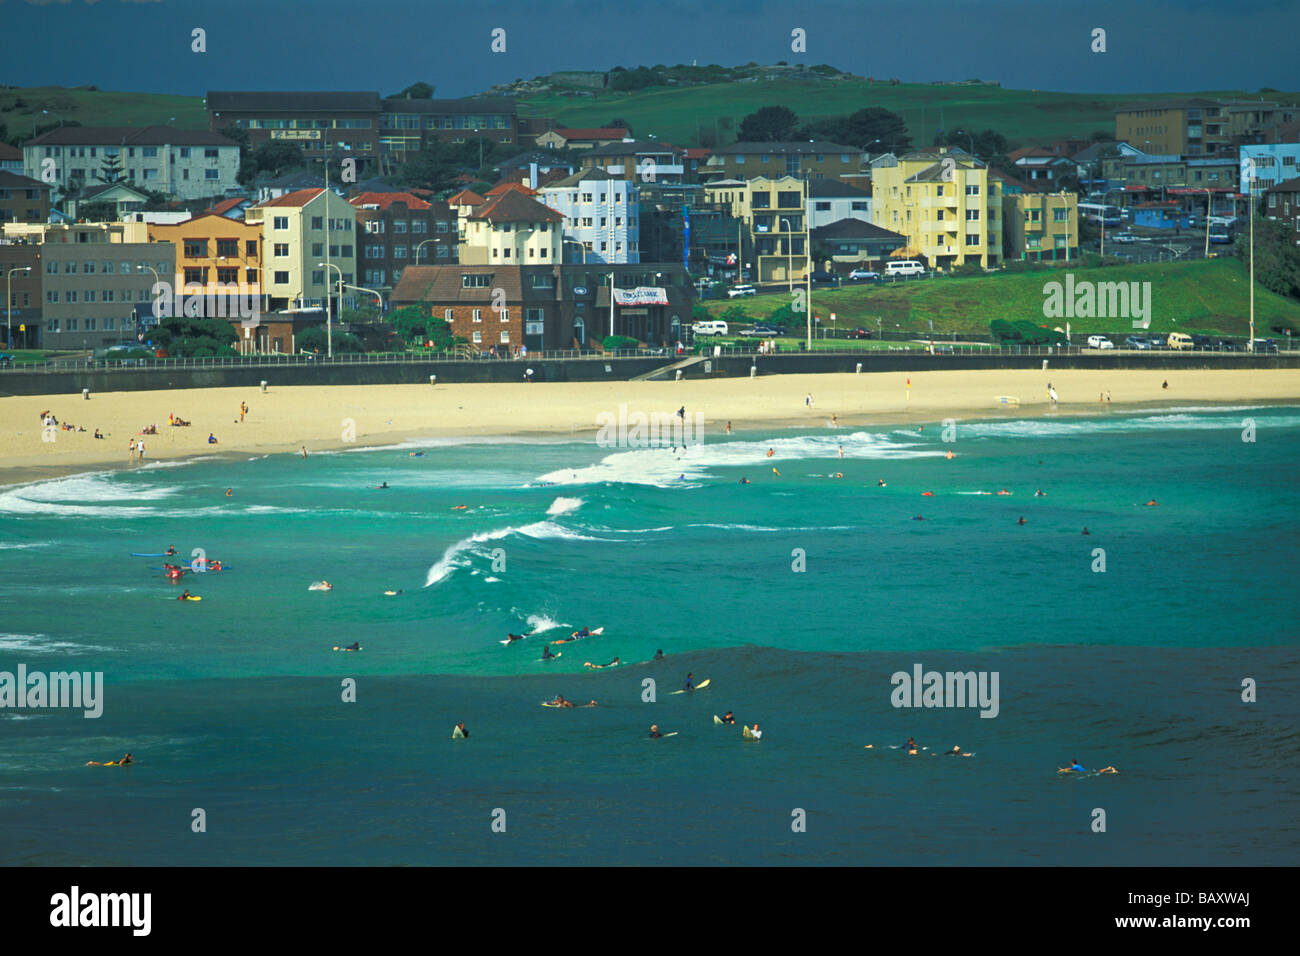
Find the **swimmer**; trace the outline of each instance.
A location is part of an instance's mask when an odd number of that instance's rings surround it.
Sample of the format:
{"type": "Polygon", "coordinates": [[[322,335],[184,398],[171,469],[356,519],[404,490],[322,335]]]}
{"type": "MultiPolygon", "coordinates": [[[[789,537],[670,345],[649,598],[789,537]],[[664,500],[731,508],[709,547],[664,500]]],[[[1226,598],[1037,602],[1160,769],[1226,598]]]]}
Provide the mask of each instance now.
{"type": "Polygon", "coordinates": [[[120,760],[103,763],[95,761],[87,761],[86,766],[126,766],[133,763],[132,753],[127,752],[120,760]]]}
{"type": "Polygon", "coordinates": [[[844,450],[842,445],[838,447],[838,456],[841,460],[844,458],[844,450]]]}
{"type": "Polygon", "coordinates": [[[886,483],[883,478],[879,479],[878,480],[878,487],[886,487],[886,483]]]}
{"type": "Polygon", "coordinates": [[[921,521],[925,520],[924,517],[918,514],[913,517],[912,520],[917,521],[921,521]]]}
{"type": "Polygon", "coordinates": [[[765,456],[771,458],[774,454],[774,450],[773,448],[769,448],[765,456]]]}
{"type": "Polygon", "coordinates": [[[655,661],[659,661],[664,659],[664,654],[662,649],[658,649],[653,659],[651,659],[655,661]]]}
{"type": "Polygon", "coordinates": [[[1046,493],[1040,489],[1039,489],[1034,492],[1034,497],[1045,497],[1046,493]]]}
{"type": "Polygon", "coordinates": [[[659,730],[657,724],[650,726],[649,736],[652,738],[659,738],[664,736],[659,730]]]}
{"type": "Polygon", "coordinates": [[[836,472],[834,476],[834,477],[838,479],[842,479],[844,477],[842,472],[836,472]]]}
{"type": "Polygon", "coordinates": [[[745,477],[743,477],[739,480],[739,484],[746,485],[751,483],[749,479],[745,477]]]}
{"type": "Polygon", "coordinates": [[[942,755],[949,756],[962,756],[966,757],[973,756],[973,754],[962,751],[960,747],[955,744],[951,751],[947,751],[942,755]]]}
{"type": "Polygon", "coordinates": [[[1158,506],[1158,502],[1153,498],[1147,502],[1145,506],[1158,506]]]}
{"type": "Polygon", "coordinates": [[[1090,533],[1089,529],[1085,526],[1082,530],[1081,534],[1084,535],[1090,535],[1090,533]]]}
{"type": "Polygon", "coordinates": [[[1026,519],[1022,516],[1020,516],[1017,522],[1018,525],[1024,525],[1027,523],[1026,519]]]}
{"type": "Polygon", "coordinates": [[[952,460],[955,456],[953,451],[950,448],[946,453],[945,458],[948,460],[952,460]]]}

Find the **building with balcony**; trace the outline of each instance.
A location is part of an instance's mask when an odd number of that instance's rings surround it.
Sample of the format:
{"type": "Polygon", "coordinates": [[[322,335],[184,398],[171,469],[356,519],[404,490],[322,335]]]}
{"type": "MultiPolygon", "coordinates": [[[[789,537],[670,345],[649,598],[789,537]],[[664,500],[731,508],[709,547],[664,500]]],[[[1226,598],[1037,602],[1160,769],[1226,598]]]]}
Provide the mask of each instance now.
{"type": "Polygon", "coordinates": [[[381,292],[386,300],[406,268],[419,263],[444,265],[457,262],[458,237],[455,217],[446,202],[437,200],[430,202],[407,192],[365,192],[348,200],[356,209],[357,227],[358,285],[381,292]]]}
{"type": "Polygon", "coordinates": [[[149,241],[167,243],[175,250],[176,260],[175,276],[162,276],[176,293],[187,297],[202,296],[205,309],[210,306],[215,314],[203,317],[240,316],[241,305],[246,308],[255,302],[259,312],[267,310],[262,295],[263,246],[261,227],[207,211],[177,224],[147,224],[149,241]]]}
{"type": "Polygon", "coordinates": [[[590,149],[584,152],[581,158],[582,169],[598,168],[614,177],[643,184],[658,183],[674,184],[683,182],[686,168],[684,162],[686,150],[651,140],[637,141],[624,141],[590,149]]]}
{"type": "Polygon", "coordinates": [[[460,250],[460,262],[467,265],[518,266],[551,265],[562,261],[563,217],[560,213],[512,188],[475,206],[458,205],[459,219],[463,226],[460,250]]]}
{"type": "Polygon", "coordinates": [[[940,148],[898,155],[887,154],[873,161],[873,220],[876,225],[907,237],[907,247],[899,256],[925,260],[933,270],[946,270],[972,262],[988,269],[996,268],[1002,260],[1002,188],[1000,180],[989,177],[987,165],[961,150],[940,148]]]}
{"type": "Polygon", "coordinates": [[[1003,253],[1007,260],[1070,260],[1079,258],[1078,197],[1073,193],[1017,192],[1003,196],[1003,253]]]}
{"type": "Polygon", "coordinates": [[[805,180],[787,175],[774,180],[762,176],[747,180],[721,180],[705,185],[705,202],[711,207],[727,213],[744,223],[747,235],[742,244],[748,250],[743,265],[757,283],[786,283],[806,280],[808,265],[806,238],[805,206],[807,185],[805,180]]]}
{"type": "Polygon", "coordinates": [[[565,241],[565,262],[638,263],[640,259],[640,195],[636,182],[614,177],[598,168],[584,170],[542,188],[537,199],[563,216],[563,237],[565,241]]]}
{"type": "Polygon", "coordinates": [[[267,311],[324,307],[328,296],[334,316],[340,315],[340,307],[355,308],[356,294],[345,289],[341,299],[336,290],[339,281],[356,286],[356,208],[332,191],[321,189],[304,189],[246,208],[245,222],[260,229],[262,246],[262,288],[267,311]]]}

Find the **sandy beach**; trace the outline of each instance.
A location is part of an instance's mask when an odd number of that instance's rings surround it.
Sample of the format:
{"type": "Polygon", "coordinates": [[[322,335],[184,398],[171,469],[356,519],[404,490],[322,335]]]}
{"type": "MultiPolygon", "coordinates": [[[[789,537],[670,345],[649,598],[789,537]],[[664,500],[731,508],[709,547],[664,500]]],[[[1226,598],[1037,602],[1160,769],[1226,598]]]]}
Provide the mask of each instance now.
{"type": "Polygon", "coordinates": [[[827,428],[833,414],[840,428],[876,423],[1062,414],[1104,414],[1110,408],[1177,406],[1202,403],[1281,404],[1300,402],[1300,370],[1039,370],[1035,369],[780,376],[671,382],[551,383],[270,387],[265,394],[254,387],[93,393],[87,402],[78,395],[0,397],[0,483],[13,484],[95,469],[132,467],[128,446],[148,425],[157,424],[157,436],[144,436],[147,463],[196,457],[320,451],[350,446],[381,445],[428,437],[594,434],[601,413],[617,416],[621,404],[631,413],[673,413],[684,406],[689,414],[702,417],[705,441],[721,436],[727,421],[739,430],[762,425],[827,428]],[[42,432],[41,412],[85,430],[42,432]],[[187,427],[169,427],[169,412],[192,423],[187,427]],[[1060,401],[1054,409],[1048,395],[1049,382],[1060,401]],[[240,402],[247,403],[249,412],[240,422],[240,402]]]}

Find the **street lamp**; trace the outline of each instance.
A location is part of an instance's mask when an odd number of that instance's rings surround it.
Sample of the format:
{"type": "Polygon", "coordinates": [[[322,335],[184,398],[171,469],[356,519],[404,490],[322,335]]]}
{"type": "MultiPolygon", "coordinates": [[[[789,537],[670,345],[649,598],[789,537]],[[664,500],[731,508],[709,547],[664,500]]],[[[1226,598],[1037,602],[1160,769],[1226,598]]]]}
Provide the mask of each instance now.
{"type": "Polygon", "coordinates": [[[793,293],[792,244],[792,239],[793,229],[790,218],[782,217],[778,217],[778,222],[786,223],[789,228],[787,234],[785,241],[787,248],[787,275],[789,286],[789,291],[793,293]]]}
{"type": "MultiPolygon", "coordinates": [[[[329,283],[327,279],[326,288],[327,334],[327,357],[332,359],[332,296],[329,289],[329,283]]],[[[341,269],[338,265],[330,262],[318,262],[316,266],[328,269],[332,268],[339,273],[340,296],[343,283],[343,277],[341,269]]],[[[328,214],[328,204],[326,210],[328,214]]]]}
{"type": "Polygon", "coordinates": [[[1212,194],[1210,189],[1206,187],[1207,199],[1207,208],[1204,226],[1205,226],[1205,244],[1204,255],[1208,260],[1209,254],[1209,241],[1210,219],[1212,208],[1212,194]]]}
{"type": "Polygon", "coordinates": [[[973,134],[971,134],[962,130],[957,130],[955,135],[967,135],[970,142],[970,155],[974,158],[978,158],[975,153],[973,143],[973,134]]]}
{"type": "Polygon", "coordinates": [[[587,248],[585,244],[577,240],[571,239],[562,239],[562,243],[578,245],[582,252],[582,262],[585,266],[586,262],[587,248]]]}
{"type": "Polygon", "coordinates": [[[615,273],[609,273],[610,283],[610,310],[609,314],[610,328],[609,335],[613,337],[614,333],[615,312],[614,313],[615,301],[615,273]]]}
{"type": "Polygon", "coordinates": [[[340,282],[341,288],[346,288],[371,294],[375,296],[379,304],[379,309],[382,315],[384,308],[384,302],[382,294],[377,290],[350,284],[340,282]]]}
{"type": "Polygon", "coordinates": [[[6,301],[8,305],[8,315],[7,328],[6,347],[13,350],[12,335],[12,320],[13,304],[11,287],[12,275],[19,272],[30,273],[31,267],[15,267],[8,271],[6,284],[7,288],[6,301]]]}
{"type": "Polygon", "coordinates": [[[436,238],[431,238],[422,241],[416,245],[415,258],[417,266],[419,263],[419,257],[421,248],[426,244],[437,241],[436,238]]]}

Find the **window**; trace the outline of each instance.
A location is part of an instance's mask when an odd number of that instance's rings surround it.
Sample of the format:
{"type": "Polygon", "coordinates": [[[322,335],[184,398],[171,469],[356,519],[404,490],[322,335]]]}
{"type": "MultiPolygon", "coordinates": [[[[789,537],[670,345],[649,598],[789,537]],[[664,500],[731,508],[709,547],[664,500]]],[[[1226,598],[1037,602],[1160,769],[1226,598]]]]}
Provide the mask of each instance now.
{"type": "Polygon", "coordinates": [[[453,320],[453,316],[454,310],[451,308],[444,308],[444,320],[450,324],[453,320]]]}
{"type": "Polygon", "coordinates": [[[184,256],[187,258],[203,258],[206,254],[207,248],[207,244],[206,240],[200,239],[186,239],[184,242],[184,256]]]}
{"type": "Polygon", "coordinates": [[[237,267],[219,267],[216,271],[218,282],[224,284],[237,284],[239,271],[237,267]]]}
{"type": "MultiPolygon", "coordinates": [[[[47,331],[54,333],[60,332],[60,323],[59,319],[50,319],[46,321],[47,331]]],[[[57,302],[57,293],[55,293],[56,299],[57,302]]]]}
{"type": "Polygon", "coordinates": [[[93,261],[85,261],[83,268],[83,272],[86,274],[94,274],[96,271],[96,263],[93,261]]]}
{"type": "Polygon", "coordinates": [[[968,209],[966,212],[966,220],[969,222],[978,222],[980,219],[980,209],[968,209]]]}
{"type": "Polygon", "coordinates": [[[966,246],[977,246],[980,242],[980,237],[978,233],[966,235],[966,246]]]}
{"type": "Polygon", "coordinates": [[[436,225],[436,229],[437,233],[448,233],[448,221],[438,221],[436,225]]]}
{"type": "Polygon", "coordinates": [[[311,283],[313,286],[325,284],[325,270],[313,270],[311,274],[311,283]]]}
{"type": "Polygon", "coordinates": [[[289,271],[275,271],[273,274],[273,284],[286,285],[289,283],[289,271]]]}
{"type": "Polygon", "coordinates": [[[311,230],[320,230],[324,228],[324,221],[322,216],[314,216],[311,220],[311,230]]]}
{"type": "Polygon", "coordinates": [[[205,159],[217,159],[219,155],[217,148],[206,148],[205,151],[205,159]]]}
{"type": "Polygon", "coordinates": [[[288,217],[282,216],[273,217],[273,228],[276,230],[287,230],[289,227],[289,221],[288,217]]]}
{"type": "Polygon", "coordinates": [[[238,256],[238,240],[234,239],[218,239],[216,242],[217,254],[219,257],[232,258],[238,256]]]}
{"type": "Polygon", "coordinates": [[[106,275],[111,275],[115,273],[116,263],[112,261],[106,261],[101,264],[101,272],[106,275]]]}
{"type": "Polygon", "coordinates": [[[831,208],[831,203],[819,201],[814,204],[815,210],[821,212],[829,212],[831,208]]]}
{"type": "Polygon", "coordinates": [[[196,267],[188,267],[184,269],[184,281],[187,286],[193,284],[201,285],[206,284],[206,268],[196,267]]]}
{"type": "Polygon", "coordinates": [[[509,344],[511,340],[510,337],[510,330],[501,330],[500,333],[500,340],[499,338],[501,344],[509,344]]]}
{"type": "Polygon", "coordinates": [[[482,335],[481,331],[473,331],[473,344],[482,344],[482,335]]]}
{"type": "Polygon", "coordinates": [[[45,272],[48,274],[57,274],[59,270],[57,261],[47,261],[45,272]]]}
{"type": "MultiPolygon", "coordinates": [[[[67,321],[67,327],[66,331],[71,332],[76,332],[78,329],[78,320],[75,318],[69,318],[67,321]]],[[[69,293],[69,301],[75,302],[75,293],[69,293]]]]}
{"type": "MultiPolygon", "coordinates": [[[[311,248],[313,257],[318,259],[324,256],[324,244],[318,242],[312,244],[311,248]]],[[[331,247],[331,252],[335,253],[337,247],[331,247]]]]}
{"type": "Polygon", "coordinates": [[[462,274],[462,288],[489,288],[492,276],[493,275],[480,273],[481,274],[462,274]]]}
{"type": "MultiPolygon", "coordinates": [[[[273,253],[274,257],[287,257],[289,254],[289,243],[276,243],[273,247],[273,253]]],[[[314,255],[316,251],[314,248],[314,255]]]]}
{"type": "Polygon", "coordinates": [[[980,191],[980,187],[976,184],[974,185],[966,185],[965,190],[965,194],[969,196],[979,195],[980,191]]]}
{"type": "Polygon", "coordinates": [[[103,329],[106,331],[110,331],[114,329],[115,325],[115,320],[110,317],[103,319],[103,329]]]}
{"type": "Polygon", "coordinates": [[[65,274],[77,274],[77,263],[74,261],[65,262],[65,274]]]}
{"type": "Polygon", "coordinates": [[[439,258],[449,258],[450,248],[444,245],[439,245],[435,247],[436,249],[436,256],[439,258]]]}
{"type": "Polygon", "coordinates": [[[419,220],[411,222],[411,232],[414,234],[427,234],[429,224],[427,221],[419,220]]]}
{"type": "Polygon", "coordinates": [[[256,257],[258,245],[257,240],[246,240],[246,257],[256,257]]]}
{"type": "Polygon", "coordinates": [[[408,221],[402,220],[395,220],[393,223],[394,227],[393,232],[396,234],[406,234],[408,231],[408,221]]]}
{"type": "Polygon", "coordinates": [[[503,308],[499,310],[499,321],[505,323],[510,321],[509,312],[509,308],[503,308]]]}
{"type": "MultiPolygon", "coordinates": [[[[219,180],[219,170],[215,169],[207,169],[203,172],[205,173],[205,180],[219,180]]],[[[188,170],[185,170],[185,178],[188,178],[188,170]]]]}
{"type": "Polygon", "coordinates": [[[407,259],[407,246],[403,245],[399,245],[394,247],[393,252],[393,259],[407,259]]]}
{"type": "Polygon", "coordinates": [[[52,304],[58,304],[60,299],[60,293],[56,290],[51,290],[46,292],[46,302],[52,304]]]}
{"type": "Polygon", "coordinates": [[[258,270],[255,268],[245,268],[244,273],[245,273],[244,280],[247,285],[252,286],[256,286],[259,282],[258,270]]]}
{"type": "Polygon", "coordinates": [[[481,308],[475,308],[472,312],[472,321],[479,324],[482,320],[482,312],[481,308]]]}
{"type": "Polygon", "coordinates": [[[70,304],[75,304],[78,300],[76,291],[68,291],[66,301],[70,304]]]}

